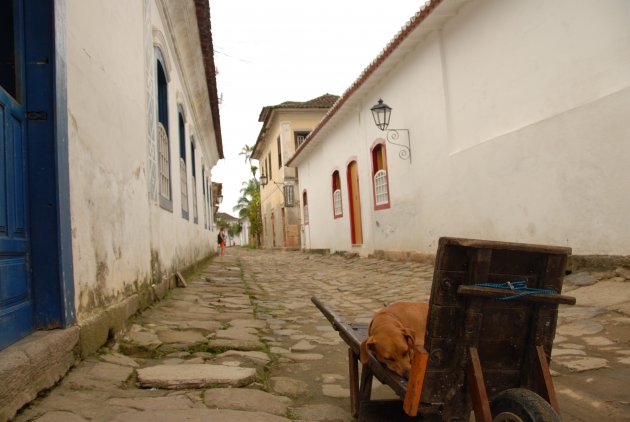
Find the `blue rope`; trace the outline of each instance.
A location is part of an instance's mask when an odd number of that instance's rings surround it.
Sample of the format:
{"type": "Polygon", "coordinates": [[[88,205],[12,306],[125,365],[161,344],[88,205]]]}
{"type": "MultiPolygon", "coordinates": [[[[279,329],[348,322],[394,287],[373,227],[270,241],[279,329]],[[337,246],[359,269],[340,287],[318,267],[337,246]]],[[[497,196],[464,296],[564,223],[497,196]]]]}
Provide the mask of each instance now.
{"type": "Polygon", "coordinates": [[[511,300],[525,296],[533,294],[559,294],[554,290],[531,288],[529,288],[526,281],[513,281],[515,282],[495,283],[484,283],[476,284],[475,286],[495,288],[499,289],[510,290],[516,292],[514,295],[501,298],[497,298],[497,300],[511,300]]]}

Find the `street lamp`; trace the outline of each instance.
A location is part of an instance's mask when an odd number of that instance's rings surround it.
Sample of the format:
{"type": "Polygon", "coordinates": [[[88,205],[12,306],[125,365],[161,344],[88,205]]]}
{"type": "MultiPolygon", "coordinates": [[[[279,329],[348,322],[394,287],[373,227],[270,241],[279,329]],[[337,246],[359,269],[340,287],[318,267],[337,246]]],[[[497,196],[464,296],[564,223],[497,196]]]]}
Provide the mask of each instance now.
{"type": "Polygon", "coordinates": [[[386,132],[386,139],[389,143],[403,148],[399,153],[399,157],[402,159],[408,159],[411,163],[410,138],[410,134],[408,129],[388,129],[390,121],[392,108],[385,104],[382,99],[379,98],[378,103],[370,109],[372,113],[375,124],[380,130],[386,132]],[[400,138],[399,131],[407,131],[407,145],[395,142],[400,138]]]}
{"type": "Polygon", "coordinates": [[[221,204],[223,200],[223,196],[222,195],[218,195],[217,198],[217,203],[220,204],[221,204]]]}
{"type": "Polygon", "coordinates": [[[372,107],[371,110],[376,126],[382,131],[386,130],[389,124],[391,115],[392,108],[385,104],[384,104],[382,99],[379,99],[377,104],[372,107]]]}
{"type": "Polygon", "coordinates": [[[260,184],[263,186],[267,185],[268,181],[268,177],[266,175],[262,174],[260,177],[260,184]]]}

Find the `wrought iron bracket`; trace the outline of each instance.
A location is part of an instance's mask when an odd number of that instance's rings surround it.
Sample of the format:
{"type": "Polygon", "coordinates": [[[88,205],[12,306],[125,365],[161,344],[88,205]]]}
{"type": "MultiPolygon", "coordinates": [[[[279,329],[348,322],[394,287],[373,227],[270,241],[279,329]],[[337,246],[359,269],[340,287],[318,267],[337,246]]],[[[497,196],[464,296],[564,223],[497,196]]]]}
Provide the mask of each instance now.
{"type": "Polygon", "coordinates": [[[411,164],[410,136],[410,133],[408,129],[386,129],[385,132],[387,132],[386,137],[387,142],[402,148],[399,152],[399,158],[404,160],[408,159],[411,164]],[[407,132],[407,143],[405,144],[396,142],[400,137],[399,131],[403,131],[407,132]]]}

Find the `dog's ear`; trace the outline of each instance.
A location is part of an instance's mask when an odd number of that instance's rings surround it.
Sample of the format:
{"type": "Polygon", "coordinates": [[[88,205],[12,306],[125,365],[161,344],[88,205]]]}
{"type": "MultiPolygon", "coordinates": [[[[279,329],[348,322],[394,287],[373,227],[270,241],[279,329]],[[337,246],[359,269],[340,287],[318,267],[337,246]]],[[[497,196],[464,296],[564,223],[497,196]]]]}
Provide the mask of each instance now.
{"type": "Polygon", "coordinates": [[[360,348],[360,360],[362,364],[366,364],[368,362],[369,358],[369,347],[370,345],[375,343],[375,342],[372,336],[370,336],[361,343],[360,348]]]}
{"type": "Polygon", "coordinates": [[[414,331],[407,328],[403,328],[403,334],[407,342],[408,346],[410,350],[414,350],[413,349],[415,345],[415,333],[414,331]]]}

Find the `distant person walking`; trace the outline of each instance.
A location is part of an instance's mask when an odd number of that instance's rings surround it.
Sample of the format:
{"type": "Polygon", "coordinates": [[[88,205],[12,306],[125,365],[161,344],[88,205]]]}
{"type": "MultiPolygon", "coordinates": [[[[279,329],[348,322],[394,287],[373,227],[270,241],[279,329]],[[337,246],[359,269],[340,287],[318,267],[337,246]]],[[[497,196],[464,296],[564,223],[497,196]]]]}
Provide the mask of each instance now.
{"type": "Polygon", "coordinates": [[[221,228],[218,234],[217,239],[217,244],[219,245],[220,249],[220,254],[222,257],[225,253],[226,239],[226,233],[224,228],[221,228]]]}

